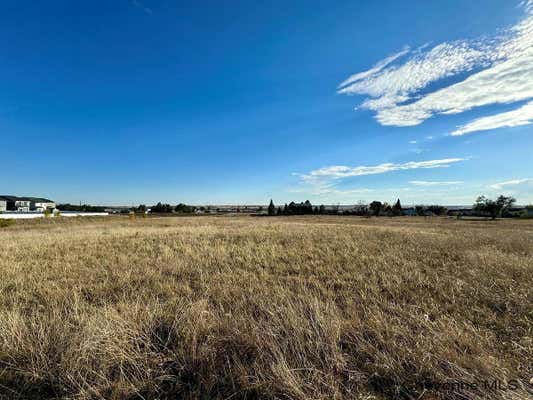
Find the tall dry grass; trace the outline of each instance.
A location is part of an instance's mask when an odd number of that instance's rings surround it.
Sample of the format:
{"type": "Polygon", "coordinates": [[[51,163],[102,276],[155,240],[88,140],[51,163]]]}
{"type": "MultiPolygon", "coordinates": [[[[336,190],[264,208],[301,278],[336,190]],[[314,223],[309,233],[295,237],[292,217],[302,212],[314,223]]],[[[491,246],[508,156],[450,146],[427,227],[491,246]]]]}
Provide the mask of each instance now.
{"type": "Polygon", "coordinates": [[[478,399],[530,399],[533,352],[532,334],[533,302],[533,223],[529,221],[496,221],[482,222],[408,218],[370,220],[348,217],[256,218],[197,217],[130,220],[126,218],[25,221],[0,229],[0,398],[137,399],[213,398],[224,399],[478,399]],[[512,388],[483,387],[483,382],[511,384],[512,388]]]}

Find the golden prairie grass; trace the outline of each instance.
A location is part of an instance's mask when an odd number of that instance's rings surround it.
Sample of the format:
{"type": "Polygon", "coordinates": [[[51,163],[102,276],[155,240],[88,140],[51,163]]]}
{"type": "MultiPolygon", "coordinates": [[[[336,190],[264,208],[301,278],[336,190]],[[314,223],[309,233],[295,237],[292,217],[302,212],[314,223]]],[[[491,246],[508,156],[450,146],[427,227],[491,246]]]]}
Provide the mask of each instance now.
{"type": "Polygon", "coordinates": [[[462,221],[418,218],[294,217],[277,218],[227,217],[155,218],[107,218],[28,220],[0,229],[0,398],[136,399],[205,398],[230,399],[523,399],[530,398],[533,352],[532,334],[533,228],[532,221],[462,221]],[[483,383],[501,382],[501,388],[486,387],[483,383]]]}

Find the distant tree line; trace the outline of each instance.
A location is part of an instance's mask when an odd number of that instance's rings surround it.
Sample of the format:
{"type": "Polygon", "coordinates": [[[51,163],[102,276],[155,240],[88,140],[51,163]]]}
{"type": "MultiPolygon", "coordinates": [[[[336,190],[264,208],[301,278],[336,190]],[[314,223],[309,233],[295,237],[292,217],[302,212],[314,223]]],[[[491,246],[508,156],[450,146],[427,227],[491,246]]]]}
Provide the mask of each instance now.
{"type": "MultiPolygon", "coordinates": [[[[349,209],[340,210],[340,206],[331,206],[327,207],[323,205],[315,206],[308,200],[299,203],[293,202],[277,208],[272,199],[268,207],[268,215],[272,216],[277,215],[281,216],[286,215],[347,215],[370,216],[387,216],[392,217],[405,215],[428,216],[444,216],[448,215],[461,217],[464,211],[448,210],[446,206],[438,205],[418,205],[404,209],[399,199],[392,205],[388,203],[375,200],[368,204],[358,204],[349,209]]],[[[490,217],[494,219],[500,217],[533,217],[533,205],[527,206],[521,209],[512,209],[516,201],[513,197],[507,197],[502,195],[493,200],[482,196],[478,197],[471,210],[465,211],[467,215],[474,216],[490,217]]]]}
{"type": "Polygon", "coordinates": [[[298,203],[292,202],[283,206],[276,207],[271,199],[268,209],[268,215],[272,216],[275,215],[304,215],[321,214],[325,214],[326,210],[324,204],[319,207],[314,207],[309,200],[302,202],[298,203]]]}
{"type": "Polygon", "coordinates": [[[102,206],[94,206],[85,204],[81,205],[74,205],[67,203],[63,204],[61,204],[57,205],[57,209],[61,211],[83,212],[104,212],[106,207],[102,206]]]}
{"type": "MultiPolygon", "coordinates": [[[[348,209],[341,209],[340,205],[327,206],[323,205],[315,206],[308,200],[301,202],[292,202],[277,207],[271,199],[267,209],[267,215],[272,216],[311,215],[340,215],[375,216],[387,216],[392,217],[406,215],[429,216],[441,216],[450,215],[459,217],[463,215],[489,217],[493,219],[501,217],[533,217],[533,204],[520,209],[513,208],[516,201],[513,197],[507,197],[502,195],[493,200],[483,196],[478,197],[471,210],[448,210],[445,206],[437,205],[418,205],[404,209],[399,199],[393,204],[375,200],[368,204],[358,204],[348,209]]],[[[174,206],[167,203],[159,202],[151,207],[141,204],[137,207],[121,210],[125,213],[133,212],[140,213],[148,212],[162,214],[188,214],[198,212],[212,212],[211,207],[197,207],[180,203],[174,206]]],[[[86,204],[78,205],[66,204],[58,204],[57,209],[63,211],[86,212],[104,212],[107,208],[103,206],[94,206],[86,204]]],[[[239,206],[235,212],[248,211],[248,207],[244,206],[243,211],[239,206]]],[[[264,209],[261,205],[255,210],[260,213],[264,213],[264,209]]],[[[212,209],[218,212],[224,212],[224,209],[212,209]]]]}
{"type": "Polygon", "coordinates": [[[399,216],[403,215],[403,210],[399,198],[396,203],[392,206],[387,203],[383,203],[379,201],[374,201],[370,203],[367,210],[365,214],[370,214],[376,216],[384,215],[385,216],[399,216]]]}
{"type": "Polygon", "coordinates": [[[308,200],[299,203],[293,202],[276,208],[276,207],[271,199],[268,209],[268,215],[340,215],[377,215],[375,216],[383,215],[398,216],[403,215],[401,204],[399,198],[396,203],[392,206],[387,203],[382,203],[378,201],[374,201],[367,206],[365,205],[358,205],[351,209],[342,211],[338,205],[327,208],[325,205],[315,206],[308,200]]]}
{"type": "MultiPolygon", "coordinates": [[[[174,206],[164,203],[158,202],[157,204],[150,207],[150,212],[153,213],[193,213],[197,210],[196,207],[187,205],[183,203],[179,203],[178,205],[174,206]]],[[[136,212],[145,212],[149,209],[143,203],[136,208],[136,212]]]]}
{"type": "Polygon", "coordinates": [[[438,205],[427,205],[429,206],[421,205],[416,205],[415,208],[415,214],[419,216],[432,216],[430,215],[442,216],[447,215],[448,211],[446,207],[438,205]]]}
{"type": "Polygon", "coordinates": [[[511,217],[510,210],[516,201],[513,197],[509,197],[501,195],[495,200],[488,199],[484,196],[479,196],[476,201],[473,207],[473,210],[485,216],[489,216],[493,219],[500,217],[511,217]]]}

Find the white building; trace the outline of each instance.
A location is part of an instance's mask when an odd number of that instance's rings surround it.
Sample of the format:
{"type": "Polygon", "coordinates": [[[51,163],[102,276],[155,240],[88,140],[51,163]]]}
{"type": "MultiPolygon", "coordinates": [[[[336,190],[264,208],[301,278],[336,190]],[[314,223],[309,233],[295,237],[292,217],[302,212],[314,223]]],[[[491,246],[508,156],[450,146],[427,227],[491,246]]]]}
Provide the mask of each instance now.
{"type": "Polygon", "coordinates": [[[15,207],[17,211],[24,212],[30,212],[31,202],[32,201],[25,199],[22,198],[15,201],[15,207]]]}
{"type": "Polygon", "coordinates": [[[56,208],[56,204],[51,200],[45,198],[27,197],[23,197],[8,195],[0,195],[0,211],[8,211],[27,212],[34,211],[43,212],[47,210],[52,210],[56,208]]]}
{"type": "Polygon", "coordinates": [[[39,211],[43,212],[47,210],[52,210],[56,208],[56,204],[52,201],[47,199],[39,198],[32,198],[31,201],[31,205],[30,207],[32,210],[39,211]]]}

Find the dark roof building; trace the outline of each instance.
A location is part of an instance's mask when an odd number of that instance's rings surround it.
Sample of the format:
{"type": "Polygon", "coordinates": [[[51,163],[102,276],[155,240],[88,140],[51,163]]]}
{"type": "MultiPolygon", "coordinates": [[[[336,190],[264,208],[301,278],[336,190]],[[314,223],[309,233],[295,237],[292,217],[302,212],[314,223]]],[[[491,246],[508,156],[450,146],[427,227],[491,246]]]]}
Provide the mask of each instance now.
{"type": "Polygon", "coordinates": [[[0,195],[0,200],[3,200],[7,202],[13,202],[19,200],[19,197],[10,195],[0,195]]]}
{"type": "Polygon", "coordinates": [[[49,208],[55,208],[55,202],[51,200],[45,198],[33,197],[17,196],[9,195],[0,195],[0,202],[6,202],[6,209],[10,211],[29,211],[29,209],[36,210],[43,210],[49,208]]]}
{"type": "Polygon", "coordinates": [[[54,201],[45,198],[33,197],[20,196],[6,195],[0,195],[0,200],[8,201],[9,202],[22,201],[26,201],[42,203],[53,203],[54,201]]]}
{"type": "Polygon", "coordinates": [[[25,197],[24,200],[28,200],[34,203],[54,203],[54,201],[45,198],[31,197],[25,197]]]}

